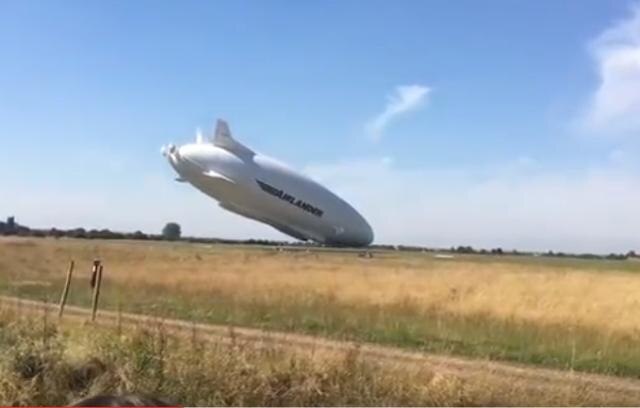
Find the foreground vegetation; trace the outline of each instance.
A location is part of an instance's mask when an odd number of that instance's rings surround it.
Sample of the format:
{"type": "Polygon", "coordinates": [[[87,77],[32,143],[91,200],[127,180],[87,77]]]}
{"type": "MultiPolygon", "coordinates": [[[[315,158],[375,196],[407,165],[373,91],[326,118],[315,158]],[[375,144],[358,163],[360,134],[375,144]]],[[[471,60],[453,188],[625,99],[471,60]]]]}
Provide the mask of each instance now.
{"type": "Polygon", "coordinates": [[[0,406],[24,405],[35,406],[66,405],[85,397],[100,394],[133,394],[153,396],[169,403],[193,406],[460,406],[584,405],[588,406],[635,405],[640,393],[588,388],[578,384],[546,385],[544,390],[506,378],[499,380],[485,381],[482,376],[466,380],[432,371],[419,365],[376,361],[359,354],[357,348],[342,352],[316,351],[308,352],[285,350],[262,344],[235,342],[229,344],[196,338],[170,336],[159,326],[125,328],[121,332],[104,327],[67,322],[62,326],[54,326],[43,316],[26,318],[4,309],[0,314],[0,406]]]}
{"type": "Polygon", "coordinates": [[[167,336],[160,330],[137,330],[121,336],[102,330],[77,326],[60,330],[50,327],[44,337],[41,321],[21,321],[5,313],[2,317],[2,333],[0,340],[0,404],[5,406],[16,405],[65,405],[88,395],[103,393],[135,393],[158,396],[168,402],[194,406],[297,405],[402,405],[465,404],[459,389],[452,389],[445,383],[437,385],[424,373],[385,368],[361,361],[356,352],[342,356],[303,357],[274,349],[254,348],[240,344],[233,346],[205,343],[195,343],[167,336]]]}
{"type": "Polygon", "coordinates": [[[41,299],[58,300],[68,260],[75,259],[78,266],[70,294],[70,304],[89,305],[88,270],[93,257],[100,257],[105,263],[105,280],[101,303],[104,307],[215,323],[232,324],[309,333],[338,338],[381,343],[436,352],[538,364],[561,368],[630,376],[640,376],[640,350],[636,347],[640,339],[640,261],[596,261],[523,257],[457,257],[453,259],[437,259],[430,254],[382,252],[369,259],[346,252],[282,252],[261,248],[159,243],[5,239],[0,242],[0,293],[41,299]]]}

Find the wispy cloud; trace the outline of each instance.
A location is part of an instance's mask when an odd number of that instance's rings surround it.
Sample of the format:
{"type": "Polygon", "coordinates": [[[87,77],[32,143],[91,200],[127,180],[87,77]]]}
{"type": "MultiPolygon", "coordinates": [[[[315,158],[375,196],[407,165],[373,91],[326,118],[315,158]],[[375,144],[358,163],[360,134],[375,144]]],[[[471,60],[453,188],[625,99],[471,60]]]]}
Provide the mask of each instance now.
{"type": "Polygon", "coordinates": [[[462,245],[489,248],[495,247],[578,252],[623,252],[640,249],[640,218],[636,215],[640,204],[640,179],[635,171],[612,161],[588,167],[569,173],[532,164],[532,160],[519,158],[502,163],[473,169],[449,168],[403,168],[383,158],[360,159],[310,165],[306,168],[308,174],[322,182],[355,206],[371,223],[378,243],[413,244],[443,247],[462,245]]]}
{"type": "Polygon", "coordinates": [[[602,133],[615,134],[627,133],[640,131],[640,4],[636,4],[632,9],[629,17],[617,22],[603,32],[590,43],[590,50],[597,64],[597,69],[599,77],[599,85],[592,96],[582,123],[586,130],[602,133]]]}
{"type": "Polygon", "coordinates": [[[367,123],[366,128],[367,133],[373,141],[379,141],[382,137],[385,129],[392,120],[401,115],[416,109],[422,105],[430,92],[430,88],[422,85],[414,84],[415,85],[397,86],[392,94],[388,98],[388,102],[384,111],[367,123]]]}

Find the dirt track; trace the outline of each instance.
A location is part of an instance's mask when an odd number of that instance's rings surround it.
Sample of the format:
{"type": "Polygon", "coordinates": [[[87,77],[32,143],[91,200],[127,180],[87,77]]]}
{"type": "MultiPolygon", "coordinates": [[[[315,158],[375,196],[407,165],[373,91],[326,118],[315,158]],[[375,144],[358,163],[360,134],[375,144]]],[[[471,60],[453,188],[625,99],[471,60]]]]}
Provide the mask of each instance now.
{"type": "MultiPolygon", "coordinates": [[[[99,311],[96,324],[104,326],[136,327],[143,326],[156,327],[160,325],[168,333],[186,336],[195,336],[199,339],[226,342],[240,341],[257,346],[284,347],[304,352],[323,350],[341,352],[347,352],[357,348],[362,357],[393,364],[408,364],[424,366],[443,376],[451,376],[464,381],[476,381],[483,383],[494,381],[510,384],[515,389],[535,390],[539,392],[566,390],[582,390],[586,393],[612,394],[616,396],[615,400],[636,405],[640,404],[640,380],[602,375],[581,373],[484,360],[477,360],[435,355],[370,344],[338,341],[305,335],[266,331],[254,329],[195,323],[181,320],[163,319],[149,316],[105,311],[99,311]]],[[[5,296],[0,296],[0,306],[4,308],[13,308],[22,313],[42,313],[46,310],[51,321],[57,320],[57,305],[5,296]]],[[[66,306],[64,320],[86,321],[90,319],[91,313],[90,309],[66,306]]]]}

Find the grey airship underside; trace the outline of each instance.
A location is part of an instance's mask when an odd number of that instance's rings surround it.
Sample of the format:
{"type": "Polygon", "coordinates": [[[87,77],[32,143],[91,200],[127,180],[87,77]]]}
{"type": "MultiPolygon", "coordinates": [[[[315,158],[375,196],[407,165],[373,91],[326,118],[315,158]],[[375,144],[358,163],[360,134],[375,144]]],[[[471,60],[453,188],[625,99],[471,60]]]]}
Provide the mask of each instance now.
{"type": "Polygon", "coordinates": [[[222,208],[245,217],[267,224],[288,235],[304,241],[310,240],[327,245],[356,247],[369,245],[373,239],[373,231],[365,219],[348,203],[318,183],[273,159],[255,152],[233,138],[225,121],[218,120],[213,138],[206,141],[199,132],[194,143],[179,146],[169,145],[161,150],[179,176],[177,180],[189,183],[202,192],[218,201],[222,208]]]}

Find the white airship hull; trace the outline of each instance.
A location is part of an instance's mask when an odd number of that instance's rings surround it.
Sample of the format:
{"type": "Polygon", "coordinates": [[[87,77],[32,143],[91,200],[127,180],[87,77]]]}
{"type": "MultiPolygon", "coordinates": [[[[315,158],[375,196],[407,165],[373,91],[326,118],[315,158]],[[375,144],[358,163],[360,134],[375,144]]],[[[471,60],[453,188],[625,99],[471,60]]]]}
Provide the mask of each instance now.
{"type": "Polygon", "coordinates": [[[245,217],[267,224],[284,233],[298,239],[315,241],[324,244],[342,246],[367,246],[373,239],[372,229],[363,217],[346,202],[319,184],[269,157],[255,153],[232,138],[225,123],[220,120],[212,143],[198,143],[185,145],[178,148],[172,147],[165,154],[181,180],[188,182],[204,193],[218,201],[222,208],[245,217]]]}

